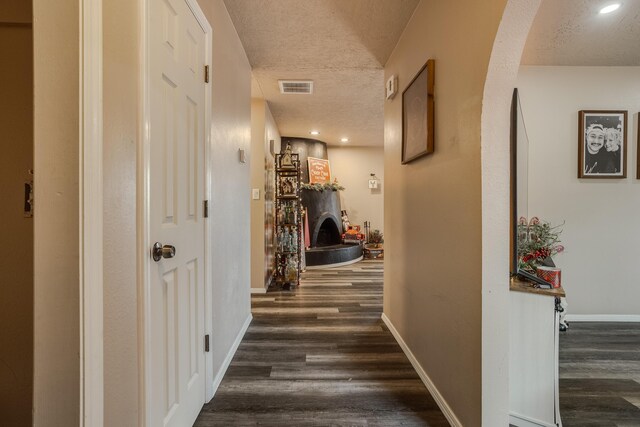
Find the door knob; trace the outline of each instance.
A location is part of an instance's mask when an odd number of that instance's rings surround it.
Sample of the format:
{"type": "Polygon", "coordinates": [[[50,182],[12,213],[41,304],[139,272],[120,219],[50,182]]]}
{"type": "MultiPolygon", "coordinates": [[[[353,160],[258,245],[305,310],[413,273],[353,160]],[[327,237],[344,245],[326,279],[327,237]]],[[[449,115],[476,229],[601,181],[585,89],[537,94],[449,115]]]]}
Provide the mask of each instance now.
{"type": "Polygon", "coordinates": [[[163,245],[157,241],[153,247],[151,252],[153,260],[157,262],[162,258],[172,258],[176,255],[176,250],[174,246],[168,245],[163,245]]]}

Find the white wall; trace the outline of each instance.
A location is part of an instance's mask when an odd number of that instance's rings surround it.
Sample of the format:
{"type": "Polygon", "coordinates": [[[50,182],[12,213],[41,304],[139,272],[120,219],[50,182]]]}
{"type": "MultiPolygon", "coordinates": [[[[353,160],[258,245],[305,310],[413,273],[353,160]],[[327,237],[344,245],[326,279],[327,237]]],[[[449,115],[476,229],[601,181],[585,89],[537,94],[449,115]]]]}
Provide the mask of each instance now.
{"type": "Polygon", "coordinates": [[[340,192],[341,208],[347,211],[351,223],[363,226],[365,221],[371,221],[371,230],[378,229],[384,232],[384,147],[339,147],[329,146],[328,151],[328,158],[330,162],[332,179],[337,178],[340,184],[346,188],[340,192]],[[372,190],[368,188],[368,181],[372,172],[380,179],[381,185],[378,190],[372,190]]]}
{"type": "Polygon", "coordinates": [[[583,315],[640,315],[640,289],[637,270],[640,200],[640,182],[636,178],[637,123],[640,106],[640,67],[543,67],[523,66],[519,71],[518,84],[525,123],[529,138],[529,215],[548,220],[554,224],[566,222],[561,237],[567,252],[556,257],[556,262],[562,269],[562,283],[567,293],[568,313],[583,315]],[[578,133],[578,111],[585,109],[612,109],[629,111],[627,165],[627,179],[577,179],[578,133]]]}
{"type": "Polygon", "coordinates": [[[133,95],[139,92],[139,45],[130,41],[136,39],[139,19],[139,8],[137,2],[129,0],[110,0],[103,2],[103,124],[103,166],[104,188],[103,218],[104,236],[103,244],[104,344],[104,426],[132,426],[136,424],[139,410],[138,375],[138,297],[136,255],[137,251],[136,170],[139,125],[138,118],[138,97],[133,95]]]}
{"type": "Polygon", "coordinates": [[[34,256],[34,426],[73,426],[78,424],[80,411],[80,378],[79,223],[79,121],[80,117],[79,104],[79,31],[80,13],[78,0],[33,0],[34,24],[34,156],[35,178],[34,256]]]}
{"type": "Polygon", "coordinates": [[[211,145],[212,199],[210,203],[210,224],[212,244],[213,318],[212,343],[214,376],[219,372],[227,355],[250,312],[250,180],[251,110],[251,69],[243,47],[222,0],[198,1],[213,29],[213,55],[211,89],[212,93],[212,132],[211,145]],[[246,163],[239,163],[238,149],[244,149],[247,156],[246,163]]]}
{"type": "Polygon", "coordinates": [[[275,121],[265,100],[261,98],[253,98],[251,104],[251,120],[252,124],[251,147],[251,188],[260,190],[260,199],[251,201],[251,288],[255,291],[261,291],[268,286],[267,273],[272,272],[268,268],[269,263],[273,264],[273,257],[274,249],[273,244],[267,245],[267,239],[273,237],[274,225],[273,211],[269,214],[271,226],[267,224],[267,209],[273,210],[273,192],[269,196],[266,191],[267,167],[274,167],[274,158],[270,152],[270,140],[274,140],[274,153],[279,152],[281,138],[275,121]]]}

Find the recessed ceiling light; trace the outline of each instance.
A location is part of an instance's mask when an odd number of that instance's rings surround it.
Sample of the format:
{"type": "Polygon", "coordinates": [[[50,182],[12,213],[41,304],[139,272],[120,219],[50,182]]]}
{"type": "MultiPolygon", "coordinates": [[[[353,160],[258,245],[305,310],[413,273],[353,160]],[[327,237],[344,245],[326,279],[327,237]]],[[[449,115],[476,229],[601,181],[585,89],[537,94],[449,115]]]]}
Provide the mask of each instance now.
{"type": "Polygon", "coordinates": [[[341,138],[341,142],[344,143],[350,142],[349,141],[349,139],[345,137],[343,138],[341,138]]]}
{"type": "Polygon", "coordinates": [[[310,134],[316,136],[314,135],[319,135],[320,133],[320,132],[316,130],[313,130],[309,132],[310,134]]]}
{"type": "Polygon", "coordinates": [[[621,4],[619,3],[613,3],[602,8],[599,12],[601,14],[607,14],[613,12],[618,9],[620,8],[621,4]]]}

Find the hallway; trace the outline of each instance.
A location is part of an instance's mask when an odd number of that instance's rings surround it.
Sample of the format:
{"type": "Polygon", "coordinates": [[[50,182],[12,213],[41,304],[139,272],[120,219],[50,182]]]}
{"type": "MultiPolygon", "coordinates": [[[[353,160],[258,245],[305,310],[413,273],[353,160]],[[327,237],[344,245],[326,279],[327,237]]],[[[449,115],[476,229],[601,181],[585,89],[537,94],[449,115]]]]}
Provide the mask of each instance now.
{"type": "Polygon", "coordinates": [[[329,426],[449,426],[446,420],[394,338],[382,321],[383,263],[379,261],[362,261],[354,265],[328,270],[312,270],[304,273],[300,288],[293,292],[272,292],[252,295],[253,320],[213,400],[205,405],[195,426],[329,426]]]}

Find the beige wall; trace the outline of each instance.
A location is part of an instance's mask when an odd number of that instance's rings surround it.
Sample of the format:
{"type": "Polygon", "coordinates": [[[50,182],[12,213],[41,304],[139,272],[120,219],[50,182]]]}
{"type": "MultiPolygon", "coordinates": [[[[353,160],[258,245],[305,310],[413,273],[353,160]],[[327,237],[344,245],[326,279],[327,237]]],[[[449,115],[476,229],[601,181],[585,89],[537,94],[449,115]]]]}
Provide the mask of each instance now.
{"type": "Polygon", "coordinates": [[[3,65],[0,70],[0,153],[0,198],[2,205],[0,212],[0,241],[6,249],[0,258],[0,369],[0,410],[3,426],[31,426],[33,382],[33,219],[23,217],[24,183],[32,179],[28,172],[33,166],[33,32],[31,26],[31,1],[5,1],[0,7],[0,50],[3,56],[3,65]]]}
{"type": "Polygon", "coordinates": [[[527,66],[520,69],[518,80],[522,109],[529,142],[529,173],[528,186],[529,216],[538,216],[555,224],[564,223],[561,239],[567,250],[553,259],[562,270],[563,286],[567,292],[569,305],[567,313],[573,315],[640,315],[640,290],[637,277],[637,238],[640,234],[640,224],[636,218],[640,208],[640,181],[636,180],[637,113],[640,109],[640,79],[640,67],[537,67],[527,66]],[[628,110],[627,179],[578,179],[576,169],[578,145],[578,110],[595,109],[628,110]]]}
{"type": "Polygon", "coordinates": [[[391,101],[385,101],[385,269],[384,312],[394,325],[457,418],[466,426],[481,425],[481,330],[482,278],[480,125],[484,84],[494,39],[507,0],[442,2],[434,0],[422,0],[385,67],[385,79],[396,73],[399,78],[399,94],[391,101]],[[425,62],[431,58],[435,60],[435,153],[404,166],[400,164],[402,124],[402,91],[425,62]]]}
{"type": "Polygon", "coordinates": [[[79,88],[79,2],[75,0],[34,0],[34,106],[35,110],[34,153],[35,178],[34,267],[35,353],[34,358],[34,424],[38,426],[73,426],[78,424],[80,403],[79,324],[79,88]]]}
{"type": "Polygon", "coordinates": [[[347,211],[351,224],[364,226],[364,221],[370,221],[372,230],[378,229],[384,233],[384,147],[339,147],[329,146],[328,151],[328,158],[330,162],[332,179],[337,178],[339,182],[345,189],[340,194],[341,208],[347,211]],[[368,189],[368,181],[372,172],[380,179],[381,186],[376,190],[368,189]]]}
{"type": "Polygon", "coordinates": [[[138,310],[136,266],[136,154],[138,139],[139,48],[136,42],[139,18],[137,2],[128,0],[111,0],[103,2],[103,63],[104,119],[103,142],[104,206],[104,365],[104,426],[136,426],[139,412],[138,391],[138,331],[137,326],[138,310]]]}
{"type": "Polygon", "coordinates": [[[273,168],[274,157],[270,153],[270,140],[274,140],[274,153],[279,152],[280,142],[280,136],[277,126],[267,103],[262,98],[252,98],[251,109],[252,134],[251,139],[251,188],[260,190],[260,200],[251,200],[251,288],[258,290],[268,287],[269,274],[272,270],[274,247],[269,242],[273,235],[273,213],[267,215],[269,210],[273,207],[273,194],[267,193],[267,182],[268,168],[273,168]]]}
{"type": "Polygon", "coordinates": [[[265,225],[264,218],[265,214],[264,191],[265,177],[264,173],[265,167],[263,159],[265,158],[265,139],[266,135],[265,122],[265,115],[266,103],[263,99],[257,98],[252,98],[251,105],[251,188],[260,190],[260,200],[251,200],[251,288],[257,290],[264,289],[266,285],[264,277],[265,263],[265,225]]]}

